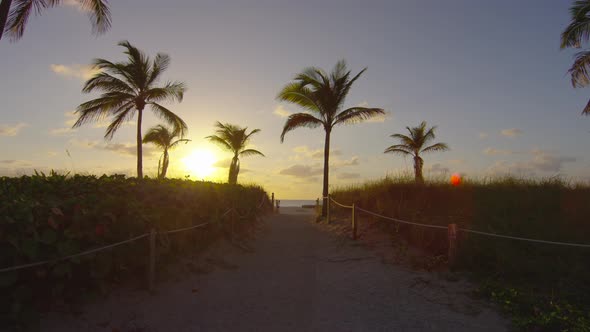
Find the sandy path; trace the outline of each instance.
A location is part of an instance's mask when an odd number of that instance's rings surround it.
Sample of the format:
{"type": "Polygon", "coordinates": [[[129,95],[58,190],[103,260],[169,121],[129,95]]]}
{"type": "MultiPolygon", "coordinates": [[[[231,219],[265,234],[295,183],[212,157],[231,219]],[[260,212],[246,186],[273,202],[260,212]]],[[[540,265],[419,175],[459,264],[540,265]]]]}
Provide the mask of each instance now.
{"type": "Polygon", "coordinates": [[[233,250],[224,254],[222,267],[206,274],[187,274],[175,280],[159,284],[155,296],[141,291],[127,291],[114,294],[104,301],[86,306],[84,314],[78,317],[55,315],[46,316],[42,323],[42,331],[295,331],[507,331],[507,322],[486,306],[468,297],[463,283],[441,281],[429,274],[410,271],[400,267],[381,263],[379,257],[349,241],[345,241],[320,230],[309,221],[312,217],[309,210],[294,208],[281,208],[281,214],[267,218],[267,227],[254,244],[254,252],[233,250]]]}

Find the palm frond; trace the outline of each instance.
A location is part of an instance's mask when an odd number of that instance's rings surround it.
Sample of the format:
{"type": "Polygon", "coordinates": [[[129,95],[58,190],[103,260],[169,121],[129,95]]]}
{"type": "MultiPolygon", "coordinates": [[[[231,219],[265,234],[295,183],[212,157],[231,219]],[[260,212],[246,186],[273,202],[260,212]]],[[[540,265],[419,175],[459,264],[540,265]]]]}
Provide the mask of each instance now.
{"type": "Polygon", "coordinates": [[[188,131],[188,127],[184,120],[174,113],[163,106],[154,102],[150,103],[152,109],[156,115],[162,119],[167,123],[173,126],[173,130],[181,136],[179,137],[184,137],[188,131]]]}
{"type": "Polygon", "coordinates": [[[447,144],[445,143],[437,143],[422,149],[421,153],[422,152],[424,153],[428,152],[445,151],[449,150],[449,148],[447,144]]]}
{"type": "Polygon", "coordinates": [[[325,125],[323,121],[317,118],[310,114],[306,113],[296,113],[290,115],[285,123],[280,139],[283,143],[286,133],[300,127],[316,128],[322,125],[325,125]]]}
{"type": "Polygon", "coordinates": [[[190,139],[179,139],[175,141],[170,144],[169,148],[172,148],[181,143],[185,143],[185,144],[191,141],[190,139]]]}
{"type": "Polygon", "coordinates": [[[390,137],[399,139],[402,143],[403,144],[407,146],[411,149],[413,150],[416,148],[415,143],[415,142],[412,137],[407,136],[402,134],[391,134],[390,137]]]}
{"type": "Polygon", "coordinates": [[[414,155],[413,152],[409,151],[404,145],[393,145],[385,149],[384,153],[390,153],[406,155],[414,155]]]}
{"type": "Polygon", "coordinates": [[[102,34],[106,32],[111,26],[111,15],[107,0],[79,0],[81,3],[84,10],[88,12],[92,23],[92,30],[94,34],[102,34]]]}
{"type": "Polygon", "coordinates": [[[206,136],[205,139],[207,139],[211,142],[215,144],[219,145],[224,148],[228,150],[232,150],[232,149],[231,145],[222,138],[216,135],[209,135],[211,136],[206,136]]]}
{"type": "Polygon", "coordinates": [[[76,128],[86,123],[100,121],[112,114],[117,114],[123,111],[129,107],[133,108],[133,101],[125,98],[117,98],[109,96],[105,96],[84,103],[79,106],[75,112],[79,117],[72,127],[72,128],[76,128]]]}
{"type": "Polygon", "coordinates": [[[44,0],[13,0],[6,24],[5,31],[11,40],[15,41],[19,39],[23,36],[26,25],[33,10],[37,15],[47,6],[44,0]]]}
{"type": "Polygon", "coordinates": [[[113,76],[106,72],[100,72],[85,82],[84,86],[82,90],[85,93],[89,93],[96,89],[105,91],[110,92],[120,92],[130,94],[134,93],[134,89],[125,82],[118,78],[113,76]]]}
{"type": "Polygon", "coordinates": [[[590,51],[584,51],[576,53],[574,62],[572,66],[568,71],[571,76],[571,83],[574,88],[585,87],[590,83],[590,77],[588,71],[590,67],[590,51]]]}
{"type": "Polygon", "coordinates": [[[238,154],[241,156],[250,156],[257,155],[265,157],[265,155],[259,151],[254,149],[247,149],[242,151],[238,154]]]}
{"type": "Polygon", "coordinates": [[[120,108],[118,114],[114,119],[109,125],[106,130],[104,136],[105,140],[111,140],[118,129],[126,122],[132,119],[135,113],[136,112],[132,111],[133,105],[128,105],[120,108]]]}
{"type": "Polygon", "coordinates": [[[154,83],[158,80],[160,76],[168,67],[170,63],[170,58],[167,54],[159,53],[158,53],[154,59],[152,66],[152,70],[148,79],[148,86],[154,83]]]}
{"type": "Polygon", "coordinates": [[[590,2],[586,0],[576,0],[570,8],[571,22],[562,33],[560,47],[565,48],[572,47],[576,48],[580,47],[582,43],[589,40],[590,36],[590,19],[589,15],[590,11],[590,2]]]}
{"type": "Polygon", "coordinates": [[[351,124],[361,122],[369,119],[376,116],[385,114],[385,110],[378,108],[353,107],[340,112],[335,118],[333,124],[351,124]]]}
{"type": "Polygon", "coordinates": [[[277,100],[290,102],[299,106],[305,109],[313,112],[322,113],[322,107],[316,102],[314,94],[312,90],[304,86],[302,86],[298,83],[289,83],[283,87],[283,89],[278,93],[277,100]]]}
{"type": "Polygon", "coordinates": [[[167,100],[172,101],[182,102],[184,94],[186,90],[186,85],[181,82],[168,82],[164,87],[158,88],[152,88],[146,91],[146,99],[150,101],[159,102],[167,100]]]}

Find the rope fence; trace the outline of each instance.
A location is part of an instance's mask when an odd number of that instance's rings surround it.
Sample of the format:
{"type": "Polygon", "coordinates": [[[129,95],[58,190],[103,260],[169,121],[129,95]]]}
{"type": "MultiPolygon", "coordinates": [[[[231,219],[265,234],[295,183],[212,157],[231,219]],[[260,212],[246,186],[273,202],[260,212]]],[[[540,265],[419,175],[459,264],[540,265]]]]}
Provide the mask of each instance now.
{"type": "MultiPolygon", "coordinates": [[[[10,267],[0,269],[0,273],[10,272],[49,264],[53,264],[58,262],[80,257],[111,249],[119,246],[137,241],[141,239],[149,237],[150,247],[150,254],[148,276],[149,289],[152,291],[154,287],[155,261],[155,238],[158,234],[162,235],[182,232],[194,229],[201,228],[214,223],[214,221],[209,221],[197,225],[161,232],[156,232],[153,228],[149,233],[145,233],[122,241],[101,247],[88,250],[75,254],[67,256],[31,263],[10,267]]],[[[219,217],[221,220],[232,213],[240,218],[246,218],[248,214],[242,215],[241,216],[235,208],[230,208],[219,217]]],[[[266,196],[263,195],[260,204],[258,204],[254,210],[259,210],[264,205],[266,196]]],[[[233,217],[232,219],[232,234],[233,232],[233,217]]]]}
{"type": "Polygon", "coordinates": [[[428,228],[447,230],[449,239],[449,261],[453,262],[455,258],[457,245],[456,244],[458,232],[470,233],[485,236],[506,239],[529,242],[538,243],[584,248],[590,248],[590,244],[586,244],[566,242],[552,241],[513,236],[480,231],[466,228],[458,228],[456,224],[450,224],[447,226],[433,225],[408,221],[386,216],[358,207],[353,204],[349,206],[336,201],[331,196],[323,197],[328,199],[328,210],[327,221],[330,222],[330,201],[341,208],[352,209],[352,219],[353,239],[357,239],[356,230],[355,210],[359,210],[372,216],[400,223],[405,224],[428,228]]]}

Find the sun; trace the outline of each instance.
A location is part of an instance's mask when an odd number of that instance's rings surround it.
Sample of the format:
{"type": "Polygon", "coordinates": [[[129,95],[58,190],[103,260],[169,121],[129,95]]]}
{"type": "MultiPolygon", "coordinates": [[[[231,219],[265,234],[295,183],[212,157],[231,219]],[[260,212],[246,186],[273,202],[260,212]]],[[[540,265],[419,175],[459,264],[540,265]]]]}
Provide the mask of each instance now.
{"type": "Polygon", "coordinates": [[[198,150],[195,150],[181,161],[185,164],[185,168],[192,175],[199,179],[204,179],[212,174],[215,170],[214,164],[217,160],[217,159],[212,151],[202,149],[198,150]]]}

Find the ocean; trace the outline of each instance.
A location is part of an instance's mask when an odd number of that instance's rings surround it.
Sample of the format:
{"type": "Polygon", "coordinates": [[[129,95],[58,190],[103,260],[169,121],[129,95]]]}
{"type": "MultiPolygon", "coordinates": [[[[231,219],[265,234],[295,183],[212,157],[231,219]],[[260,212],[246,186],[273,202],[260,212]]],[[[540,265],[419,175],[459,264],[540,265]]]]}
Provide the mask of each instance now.
{"type": "Polygon", "coordinates": [[[280,207],[300,207],[303,205],[315,205],[317,201],[313,200],[280,200],[280,207]]]}

